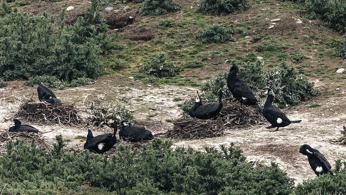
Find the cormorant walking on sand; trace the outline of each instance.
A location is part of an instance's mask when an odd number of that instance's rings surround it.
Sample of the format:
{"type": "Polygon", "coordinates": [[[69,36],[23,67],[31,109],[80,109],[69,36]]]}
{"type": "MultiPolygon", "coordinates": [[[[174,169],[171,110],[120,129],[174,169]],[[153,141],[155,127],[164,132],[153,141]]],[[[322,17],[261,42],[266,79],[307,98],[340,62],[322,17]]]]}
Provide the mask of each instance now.
{"type": "Polygon", "coordinates": [[[264,106],[263,113],[264,116],[272,125],[266,128],[275,128],[277,129],[273,131],[278,131],[279,127],[284,127],[289,125],[292,123],[300,123],[301,121],[302,120],[291,121],[287,118],[285,114],[278,108],[272,105],[272,103],[274,99],[274,94],[271,88],[266,87],[263,90],[268,96],[264,106]]]}
{"type": "Polygon", "coordinates": [[[240,79],[238,78],[237,74],[239,70],[239,68],[235,65],[234,64],[231,68],[227,78],[227,85],[229,89],[234,97],[236,99],[245,105],[254,105],[258,108],[261,113],[262,111],[262,110],[260,106],[259,106],[257,102],[258,102],[255,96],[252,91],[247,84],[240,79]]]}
{"type": "Polygon", "coordinates": [[[322,154],[317,150],[312,148],[307,144],[305,144],[301,146],[299,152],[303,154],[308,156],[308,160],[311,167],[317,176],[321,175],[322,174],[330,173],[332,176],[333,174],[334,173],[330,172],[331,166],[323,154],[322,154]]]}
{"type": "Polygon", "coordinates": [[[150,140],[154,139],[154,137],[151,132],[151,131],[145,129],[145,127],[141,126],[131,125],[127,119],[121,121],[120,129],[119,133],[119,137],[123,139],[124,140],[128,140],[133,142],[138,141],[146,140],[150,140]]]}
{"type": "Polygon", "coordinates": [[[51,90],[46,87],[41,83],[37,88],[38,96],[39,100],[41,101],[45,101],[49,103],[61,103],[61,102],[51,90]]]}
{"type": "Polygon", "coordinates": [[[198,92],[197,90],[197,95],[195,104],[193,108],[191,110],[190,108],[189,114],[191,117],[195,117],[199,119],[210,119],[216,116],[221,110],[223,106],[222,99],[222,92],[220,88],[219,93],[219,102],[217,103],[210,103],[202,104],[202,100],[201,100],[198,92]]]}
{"type": "Polygon", "coordinates": [[[94,137],[90,129],[88,129],[88,133],[86,142],[84,145],[84,149],[88,149],[101,154],[109,150],[115,145],[116,141],[117,123],[115,122],[113,123],[114,129],[114,133],[112,134],[110,133],[99,135],[95,137],[94,137]]]}

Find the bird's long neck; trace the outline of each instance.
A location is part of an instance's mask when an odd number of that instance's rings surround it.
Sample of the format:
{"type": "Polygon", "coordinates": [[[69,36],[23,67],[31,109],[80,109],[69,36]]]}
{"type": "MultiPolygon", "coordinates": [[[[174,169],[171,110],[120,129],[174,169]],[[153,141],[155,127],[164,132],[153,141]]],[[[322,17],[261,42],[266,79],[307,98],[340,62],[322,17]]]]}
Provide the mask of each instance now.
{"type": "Polygon", "coordinates": [[[114,126],[114,132],[113,136],[116,137],[117,127],[117,123],[115,123],[114,126]]]}
{"type": "Polygon", "coordinates": [[[200,106],[202,105],[201,100],[200,102],[196,102],[193,108],[191,109],[195,110],[200,106]]]}
{"type": "Polygon", "coordinates": [[[268,95],[267,99],[264,105],[264,108],[269,107],[271,106],[274,99],[274,96],[272,95],[268,95]]]}

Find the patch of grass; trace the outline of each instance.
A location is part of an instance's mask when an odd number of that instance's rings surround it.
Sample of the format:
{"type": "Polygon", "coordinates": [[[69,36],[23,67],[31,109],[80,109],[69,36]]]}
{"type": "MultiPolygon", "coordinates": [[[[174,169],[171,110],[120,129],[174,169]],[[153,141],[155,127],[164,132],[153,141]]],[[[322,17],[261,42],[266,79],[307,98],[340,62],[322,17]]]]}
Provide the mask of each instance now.
{"type": "Polygon", "coordinates": [[[176,98],[174,98],[173,101],[175,102],[182,101],[182,98],[178,97],[176,98]]]}
{"type": "Polygon", "coordinates": [[[169,119],[165,119],[166,122],[173,123],[174,121],[175,120],[169,119]]]}
{"type": "Polygon", "coordinates": [[[77,136],[73,139],[76,139],[84,141],[87,139],[86,136],[77,136]]]}
{"type": "Polygon", "coordinates": [[[148,115],[146,118],[146,120],[149,120],[153,117],[157,116],[159,114],[150,114],[152,115],[148,115]]]}
{"type": "Polygon", "coordinates": [[[310,105],[310,108],[319,107],[321,107],[321,104],[314,103],[310,105]]]}

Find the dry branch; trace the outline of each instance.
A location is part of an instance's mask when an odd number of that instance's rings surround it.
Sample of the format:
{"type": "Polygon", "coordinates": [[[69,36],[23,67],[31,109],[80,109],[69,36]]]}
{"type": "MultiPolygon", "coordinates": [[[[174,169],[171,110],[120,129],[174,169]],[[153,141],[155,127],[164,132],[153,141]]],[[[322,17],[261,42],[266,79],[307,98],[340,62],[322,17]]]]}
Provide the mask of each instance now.
{"type": "Polygon", "coordinates": [[[179,119],[174,122],[174,126],[173,130],[169,130],[167,133],[167,137],[169,138],[188,139],[197,139],[209,137],[216,137],[223,136],[224,134],[224,128],[223,123],[221,117],[216,120],[205,120],[193,118],[189,118],[187,119],[179,119]]]}
{"type": "Polygon", "coordinates": [[[29,122],[47,123],[47,124],[51,123],[68,125],[75,126],[80,124],[84,121],[79,117],[76,107],[72,104],[61,103],[57,104],[51,104],[43,102],[35,102],[31,100],[25,102],[21,105],[19,110],[14,117],[18,118],[22,118],[29,122]]]}

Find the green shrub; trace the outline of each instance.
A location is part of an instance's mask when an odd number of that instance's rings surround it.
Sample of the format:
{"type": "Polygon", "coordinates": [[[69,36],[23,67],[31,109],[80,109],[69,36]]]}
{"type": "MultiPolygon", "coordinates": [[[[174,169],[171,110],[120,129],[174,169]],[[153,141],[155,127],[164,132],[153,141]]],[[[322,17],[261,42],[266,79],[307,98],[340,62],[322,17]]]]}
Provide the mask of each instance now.
{"type": "Polygon", "coordinates": [[[298,64],[302,63],[305,59],[309,59],[308,57],[302,54],[293,54],[287,57],[293,62],[293,63],[298,64]]]}
{"type": "Polygon", "coordinates": [[[94,84],[94,80],[89,78],[80,78],[72,80],[70,86],[72,87],[76,87],[86,85],[94,84]]]}
{"type": "Polygon", "coordinates": [[[259,45],[255,45],[251,47],[253,48],[258,52],[270,51],[272,52],[280,50],[278,47],[278,43],[276,41],[272,40],[264,40],[266,41],[262,41],[259,45]]]}
{"type": "Polygon", "coordinates": [[[338,0],[306,0],[304,4],[304,7],[302,11],[306,14],[307,14],[309,19],[320,19],[324,21],[325,25],[336,30],[345,32],[346,22],[346,1],[338,0]]]}
{"type": "Polygon", "coordinates": [[[164,77],[175,76],[179,70],[178,69],[178,68],[174,66],[174,62],[167,62],[167,58],[166,54],[162,53],[155,53],[147,60],[146,61],[144,65],[139,66],[138,70],[140,73],[144,73],[144,72],[149,75],[153,75],[157,77],[164,77]]]}
{"type": "Polygon", "coordinates": [[[180,5],[175,3],[171,0],[144,0],[144,2],[143,3],[139,5],[138,12],[142,15],[155,15],[155,16],[164,14],[166,13],[175,12],[181,8],[181,6],[180,5]]]}
{"type": "Polygon", "coordinates": [[[184,64],[184,68],[200,68],[205,66],[205,63],[200,61],[194,60],[192,61],[188,61],[185,63],[184,64]]]}
{"type": "Polygon", "coordinates": [[[174,26],[175,22],[174,24],[174,20],[168,19],[162,19],[164,20],[159,20],[159,26],[167,27],[171,27],[174,26]]]}
{"type": "Polygon", "coordinates": [[[48,76],[44,75],[46,76],[40,76],[30,77],[27,82],[24,83],[24,85],[32,87],[38,86],[41,82],[46,86],[50,88],[60,88],[64,86],[62,82],[54,76],[48,76]]]}
{"type": "Polygon", "coordinates": [[[236,39],[230,35],[234,34],[233,33],[233,31],[229,29],[230,30],[228,30],[223,27],[219,25],[212,25],[214,26],[210,26],[198,31],[196,37],[204,43],[222,43],[230,41],[236,41],[236,39]]]}
{"type": "Polygon", "coordinates": [[[0,88],[5,87],[7,86],[7,82],[5,82],[1,77],[0,80],[0,88]]]}
{"type": "Polygon", "coordinates": [[[127,61],[121,59],[115,58],[114,61],[108,62],[109,63],[105,66],[107,66],[115,70],[119,70],[123,69],[128,68],[130,67],[127,61]]]}
{"type": "Polygon", "coordinates": [[[341,163],[339,159],[337,162],[336,160],[336,167],[334,173],[335,171],[336,176],[334,177],[328,174],[322,175],[318,177],[316,177],[316,179],[304,181],[303,183],[298,185],[295,190],[295,194],[299,195],[312,194],[342,194],[346,194],[346,171],[345,166],[346,168],[346,164],[345,162],[341,163]],[[345,165],[341,169],[342,164],[345,165]]]}
{"type": "Polygon", "coordinates": [[[335,44],[335,55],[340,57],[344,59],[346,59],[346,34],[344,34],[343,39],[340,41],[334,41],[337,42],[333,44],[335,44]]]}
{"type": "Polygon", "coordinates": [[[234,13],[237,12],[242,12],[250,8],[251,5],[250,4],[249,0],[226,0],[222,1],[212,0],[200,0],[199,2],[199,6],[198,11],[203,13],[204,14],[208,14],[219,15],[223,13],[228,14],[234,13]]]}
{"type": "Polygon", "coordinates": [[[181,48],[181,44],[177,44],[173,41],[167,41],[167,43],[166,41],[162,47],[163,52],[164,51],[177,49],[181,48]]]}
{"type": "MultiPolygon", "coordinates": [[[[106,50],[110,50],[114,47],[110,42],[110,37],[106,34],[107,26],[99,13],[95,13],[97,2],[93,0],[91,8],[86,9],[83,17],[79,17],[73,26],[65,26],[63,21],[59,27],[52,27],[55,17],[45,14],[37,16],[30,14],[6,13],[0,21],[1,28],[0,33],[1,40],[0,41],[0,76],[6,80],[23,79],[28,79],[32,77],[45,75],[54,76],[60,80],[70,81],[81,77],[90,78],[97,78],[102,71],[97,61],[106,50]]],[[[60,17],[64,22],[65,11],[60,12],[60,17]]]]}
{"type": "Polygon", "coordinates": [[[14,143],[10,140],[7,145],[7,152],[0,157],[0,187],[8,192],[24,194],[54,194],[66,191],[80,191],[83,186],[88,185],[116,192],[120,194],[136,194],[146,192],[150,194],[166,194],[170,193],[185,194],[243,194],[248,191],[250,195],[263,193],[272,194],[276,193],[285,195],[292,192],[294,185],[284,172],[275,165],[252,169],[252,165],[246,162],[241,150],[233,144],[229,147],[221,146],[219,150],[206,147],[204,152],[195,151],[191,148],[176,147],[173,151],[171,140],[163,141],[155,138],[151,143],[142,146],[140,150],[136,148],[132,149],[131,145],[125,146],[121,145],[117,146],[115,154],[110,157],[106,156],[92,155],[86,150],[79,154],[68,153],[62,150],[64,144],[61,136],[57,136],[58,144],[54,144],[54,148],[46,150],[35,146],[34,142],[29,146],[20,141],[14,143]]]}
{"type": "MultiPolygon", "coordinates": [[[[314,84],[313,82],[309,82],[306,77],[295,72],[293,68],[288,66],[284,62],[278,65],[280,67],[276,69],[271,69],[264,71],[261,63],[262,62],[258,61],[254,64],[250,63],[246,63],[238,64],[239,69],[238,77],[242,80],[247,83],[254,93],[257,94],[257,99],[259,96],[260,90],[267,86],[273,89],[275,96],[274,102],[285,105],[297,105],[304,101],[310,100],[313,97],[319,95],[319,91],[313,88],[314,84]]],[[[218,93],[217,93],[220,88],[224,90],[226,94],[230,93],[227,87],[227,79],[228,73],[219,74],[219,76],[215,79],[213,79],[203,85],[201,88],[206,94],[210,94],[210,98],[211,97],[217,98],[218,93]]],[[[260,102],[264,102],[266,100],[260,100],[260,102]]],[[[228,97],[231,95],[226,95],[224,96],[228,97]]],[[[231,62],[232,65],[235,62],[231,62]]]]}

